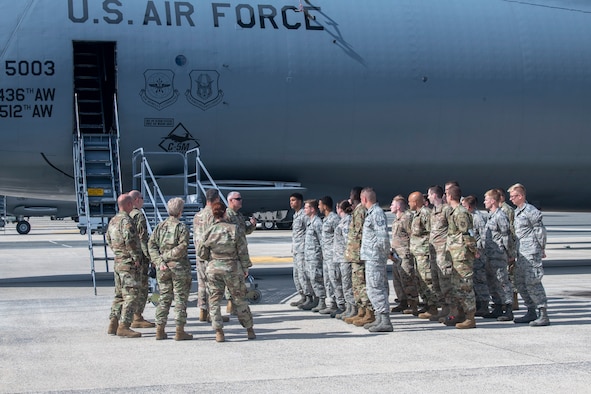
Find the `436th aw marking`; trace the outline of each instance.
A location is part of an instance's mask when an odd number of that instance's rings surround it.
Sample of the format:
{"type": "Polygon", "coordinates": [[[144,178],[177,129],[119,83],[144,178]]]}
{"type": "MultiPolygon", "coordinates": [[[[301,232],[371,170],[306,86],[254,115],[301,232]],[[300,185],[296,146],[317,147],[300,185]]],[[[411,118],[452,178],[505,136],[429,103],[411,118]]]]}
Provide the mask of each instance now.
{"type": "Polygon", "coordinates": [[[0,103],[10,103],[8,104],[0,104],[0,118],[22,118],[29,115],[33,118],[47,118],[52,116],[53,110],[53,104],[28,104],[25,102],[44,102],[48,101],[53,102],[55,98],[55,88],[0,88],[0,103]]]}

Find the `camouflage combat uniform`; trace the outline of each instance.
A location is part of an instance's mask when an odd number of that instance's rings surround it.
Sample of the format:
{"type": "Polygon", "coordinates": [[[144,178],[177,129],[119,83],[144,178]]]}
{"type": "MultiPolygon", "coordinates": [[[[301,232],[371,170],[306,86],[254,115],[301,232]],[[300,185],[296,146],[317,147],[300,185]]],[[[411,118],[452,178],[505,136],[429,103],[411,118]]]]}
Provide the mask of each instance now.
{"type": "Polygon", "coordinates": [[[445,304],[449,305],[451,302],[451,290],[452,262],[447,258],[446,247],[446,240],[448,229],[448,217],[451,211],[451,207],[446,204],[442,204],[431,209],[429,239],[431,268],[433,289],[438,299],[438,304],[445,304]]]}
{"type": "MultiPolygon", "coordinates": [[[[503,202],[500,207],[500,208],[506,215],[509,220],[512,239],[513,250],[511,255],[516,256],[517,252],[515,248],[516,248],[517,241],[515,233],[514,223],[515,213],[514,209],[506,202],[503,202]]],[[[513,291],[515,294],[515,298],[517,293],[517,289],[515,285],[514,270],[514,266],[515,262],[508,265],[509,278],[513,291]]]]}
{"type": "Polygon", "coordinates": [[[251,222],[246,220],[244,216],[241,212],[237,212],[231,209],[232,208],[227,208],[226,211],[228,218],[228,222],[237,225],[238,229],[245,235],[251,234],[255,230],[255,226],[251,222]]]}
{"type": "Polygon", "coordinates": [[[347,304],[354,305],[355,301],[353,294],[352,281],[352,271],[351,264],[347,262],[344,255],[347,242],[347,236],[351,219],[351,214],[345,214],[341,219],[335,229],[334,236],[333,261],[339,264],[340,270],[341,286],[336,286],[335,295],[338,303],[342,296],[347,304]],[[342,293],[338,293],[339,288],[341,289],[342,293]]]}
{"type": "Polygon", "coordinates": [[[138,300],[136,314],[142,315],[148,298],[148,270],[150,266],[150,258],[148,248],[148,240],[149,236],[148,232],[146,219],[143,213],[139,209],[135,208],[129,214],[134,221],[141,246],[142,253],[141,256],[141,265],[138,272],[139,276],[138,300]]]}
{"type": "Polygon", "coordinates": [[[466,314],[474,313],[476,309],[475,302],[475,297],[473,287],[473,265],[476,252],[477,254],[476,242],[474,238],[470,233],[473,227],[472,216],[463,206],[459,205],[452,209],[448,217],[448,230],[446,248],[453,265],[452,282],[452,294],[453,302],[464,310],[466,314]]]}
{"type": "Polygon", "coordinates": [[[398,217],[395,218],[392,224],[392,236],[391,245],[398,256],[398,261],[394,261],[393,271],[397,271],[402,289],[402,294],[397,294],[400,300],[418,300],[417,280],[414,265],[411,258],[410,249],[410,243],[411,225],[413,216],[411,211],[407,210],[398,217]]]}
{"type": "Polygon", "coordinates": [[[296,289],[300,295],[311,296],[313,295],[313,291],[311,285],[306,269],[304,249],[306,225],[307,223],[307,217],[305,214],[303,209],[301,209],[294,213],[292,225],[292,243],[293,265],[293,278],[296,289]]]}
{"type": "Polygon", "coordinates": [[[417,276],[419,284],[419,291],[422,298],[429,306],[436,306],[438,301],[436,295],[433,290],[433,286],[431,274],[429,247],[430,209],[426,207],[422,207],[419,211],[413,212],[413,216],[411,224],[410,245],[410,251],[413,262],[416,268],[417,276]]]}
{"type": "Polygon", "coordinates": [[[137,234],[133,220],[126,212],[121,210],[117,215],[110,220],[106,235],[107,242],[114,254],[114,266],[115,296],[111,308],[110,319],[114,318],[125,324],[132,322],[137,306],[138,290],[139,286],[138,279],[138,272],[139,268],[134,264],[141,261],[141,250],[140,241],[137,234]]]}
{"type": "Polygon", "coordinates": [[[515,210],[515,232],[517,239],[517,259],[515,267],[515,284],[528,309],[533,308],[547,308],[547,297],[542,282],[544,272],[542,264],[542,255],[544,252],[546,244],[546,230],[543,224],[541,212],[532,205],[525,203],[524,206],[515,210]]]}
{"type": "Polygon", "coordinates": [[[507,263],[509,259],[513,257],[512,235],[509,220],[504,212],[500,209],[496,209],[495,212],[491,213],[486,224],[485,241],[485,251],[487,262],[487,275],[490,287],[490,291],[493,301],[497,305],[502,305],[511,304],[513,301],[512,287],[508,276],[507,263]]]}
{"type": "MultiPolygon", "coordinates": [[[[210,206],[206,206],[194,216],[193,225],[193,235],[195,250],[198,250],[203,233],[213,224],[214,220],[212,210],[210,206]]],[[[197,302],[200,309],[208,310],[207,278],[206,275],[207,261],[202,259],[197,256],[196,261],[196,269],[198,284],[198,298],[197,302]]]]}
{"type": "Polygon", "coordinates": [[[358,307],[367,308],[371,308],[371,304],[367,295],[365,273],[365,264],[360,261],[360,251],[362,238],[363,224],[368,210],[361,204],[358,204],[352,212],[352,216],[347,237],[347,244],[345,252],[345,260],[352,263],[352,284],[355,301],[358,307]]]}
{"type": "Polygon", "coordinates": [[[328,215],[323,218],[322,223],[322,244],[323,266],[324,285],[326,290],[327,300],[329,299],[339,306],[344,306],[344,298],[342,294],[342,288],[337,289],[336,287],[341,285],[340,262],[336,262],[333,260],[334,236],[335,230],[340,221],[340,217],[336,213],[331,211],[328,215]],[[340,293],[340,298],[338,301],[335,294],[340,293]]]}
{"type": "Polygon", "coordinates": [[[362,240],[360,251],[360,259],[365,262],[366,276],[366,284],[368,297],[376,314],[385,314],[390,312],[389,301],[389,287],[386,266],[390,247],[387,226],[387,221],[385,213],[377,203],[369,208],[363,225],[362,240]]]}
{"type": "Polygon", "coordinates": [[[177,326],[185,326],[187,318],[186,310],[191,284],[191,268],[188,256],[189,232],[185,224],[175,217],[169,217],[164,221],[159,223],[154,230],[149,240],[149,250],[150,256],[157,269],[157,277],[160,293],[159,301],[155,315],[156,325],[166,325],[170,307],[174,297],[174,304],[175,322],[177,326]]]}
{"type": "Polygon", "coordinates": [[[217,221],[208,228],[202,236],[202,240],[197,251],[199,257],[204,260],[209,261],[206,272],[212,325],[213,329],[221,329],[223,324],[220,306],[220,302],[223,297],[225,287],[229,290],[232,297],[235,312],[241,325],[246,328],[252,328],[253,324],[252,315],[246,298],[247,290],[245,283],[245,274],[252,265],[248,253],[248,249],[243,237],[238,234],[238,229],[236,225],[222,221],[217,221]]]}
{"type": "MultiPolygon", "coordinates": [[[[244,237],[244,241],[248,246],[248,243],[245,236],[251,234],[255,230],[255,226],[251,222],[246,220],[244,216],[241,212],[237,212],[232,209],[228,207],[226,210],[226,213],[228,218],[228,222],[233,224],[237,226],[239,233],[244,237]]],[[[226,288],[225,296],[227,300],[232,300],[230,292],[226,288]]]]}
{"type": "Polygon", "coordinates": [[[316,215],[308,219],[306,226],[304,249],[307,275],[310,280],[314,295],[319,298],[326,298],[326,291],[323,278],[323,265],[322,250],[321,246],[322,242],[322,220],[316,215]]]}
{"type": "Polygon", "coordinates": [[[473,235],[476,241],[476,245],[480,255],[474,260],[473,271],[473,282],[475,297],[478,302],[488,306],[490,300],[489,283],[487,276],[487,257],[485,253],[485,237],[487,217],[476,208],[472,214],[473,222],[473,235]]]}

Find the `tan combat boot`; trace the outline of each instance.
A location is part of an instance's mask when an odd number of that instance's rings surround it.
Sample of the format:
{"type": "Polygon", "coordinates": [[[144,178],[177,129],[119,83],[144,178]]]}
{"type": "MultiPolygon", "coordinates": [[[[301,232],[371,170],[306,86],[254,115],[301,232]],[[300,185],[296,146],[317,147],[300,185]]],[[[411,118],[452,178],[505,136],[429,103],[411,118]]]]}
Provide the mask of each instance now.
{"type": "Polygon", "coordinates": [[[184,325],[177,325],[176,328],[176,333],[174,339],[176,341],[187,340],[191,340],[193,339],[193,335],[188,333],[184,331],[184,325]]]}
{"type": "Polygon", "coordinates": [[[200,308],[199,311],[199,321],[203,322],[208,321],[208,310],[206,309],[200,308]]]}
{"type": "Polygon", "coordinates": [[[221,329],[216,329],[216,334],[215,341],[218,342],[224,342],[225,340],[225,336],[223,330],[223,329],[219,328],[221,329]]]}
{"type": "Polygon", "coordinates": [[[359,306],[357,315],[344,319],[344,320],[347,324],[351,324],[357,319],[358,319],[362,318],[365,314],[365,308],[359,306]]]}
{"type": "Polygon", "coordinates": [[[356,326],[362,327],[366,324],[371,323],[375,321],[375,317],[374,312],[372,309],[366,308],[366,310],[365,314],[362,318],[358,319],[357,319],[352,323],[356,326]]]}
{"type": "Polygon", "coordinates": [[[226,309],[226,313],[230,314],[234,314],[234,307],[232,301],[233,300],[228,300],[227,303],[226,309]]]}
{"type": "Polygon", "coordinates": [[[134,314],[134,316],[133,320],[131,324],[131,328],[151,328],[155,327],[155,324],[145,320],[141,314],[134,314]]]}
{"type": "Polygon", "coordinates": [[[513,292],[513,299],[512,310],[519,310],[518,295],[518,293],[517,292],[513,292]]]}
{"type": "Polygon", "coordinates": [[[156,340],[164,340],[168,338],[166,333],[165,330],[165,326],[164,324],[160,324],[156,326],[156,340]]]}
{"type": "Polygon", "coordinates": [[[438,311],[437,306],[433,305],[429,305],[427,311],[423,313],[421,313],[417,316],[422,319],[429,319],[430,317],[438,314],[438,311]]]}
{"type": "Polygon", "coordinates": [[[117,336],[131,338],[136,338],[141,337],[141,333],[134,331],[129,328],[130,327],[130,323],[120,323],[117,329],[116,334],[117,336]]]}
{"type": "Polygon", "coordinates": [[[256,335],[253,328],[252,327],[247,329],[247,337],[249,340],[253,340],[256,339],[256,335]]]}
{"type": "Polygon", "coordinates": [[[108,328],[108,335],[116,335],[118,326],[119,323],[117,318],[114,317],[110,319],[110,322],[108,328]]]}
{"type": "Polygon", "coordinates": [[[456,324],[455,327],[459,329],[464,329],[475,328],[476,326],[475,318],[475,314],[476,313],[472,312],[470,313],[466,313],[466,317],[464,321],[456,324]]]}

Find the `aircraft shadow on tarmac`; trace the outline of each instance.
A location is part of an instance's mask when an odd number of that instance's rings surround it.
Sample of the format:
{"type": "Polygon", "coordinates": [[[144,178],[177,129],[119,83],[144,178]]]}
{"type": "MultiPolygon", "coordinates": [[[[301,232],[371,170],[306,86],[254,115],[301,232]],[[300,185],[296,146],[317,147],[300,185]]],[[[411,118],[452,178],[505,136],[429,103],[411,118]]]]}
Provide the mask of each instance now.
{"type": "MultiPolygon", "coordinates": [[[[41,276],[21,277],[0,279],[0,287],[29,287],[33,288],[38,287],[55,287],[78,288],[83,288],[88,287],[90,292],[92,292],[92,280],[89,274],[67,274],[69,275],[41,276]]],[[[96,287],[113,287],[113,281],[112,274],[110,275],[110,279],[100,279],[98,275],[105,275],[102,273],[97,275],[96,287]]]]}

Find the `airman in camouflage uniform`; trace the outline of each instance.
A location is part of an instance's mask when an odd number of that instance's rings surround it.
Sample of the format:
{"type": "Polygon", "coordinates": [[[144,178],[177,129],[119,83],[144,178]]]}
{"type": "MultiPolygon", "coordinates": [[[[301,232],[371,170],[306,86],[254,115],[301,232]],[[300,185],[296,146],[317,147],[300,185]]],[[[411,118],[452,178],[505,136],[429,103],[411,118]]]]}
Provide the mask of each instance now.
{"type": "Polygon", "coordinates": [[[424,205],[425,200],[422,193],[417,191],[410,194],[408,198],[409,207],[413,215],[411,224],[410,243],[410,253],[416,269],[419,286],[419,291],[424,301],[426,302],[428,315],[424,315],[426,319],[433,315],[437,315],[437,295],[434,293],[431,273],[429,247],[429,237],[431,210],[424,205]]]}
{"type": "Polygon", "coordinates": [[[306,303],[301,306],[303,310],[310,310],[317,312],[326,308],[326,290],[324,285],[323,272],[322,241],[322,220],[317,216],[318,202],[316,199],[305,200],[304,211],[308,219],[306,227],[304,249],[307,274],[310,279],[311,284],[316,300],[318,301],[316,306],[306,303]]]}
{"type": "Polygon", "coordinates": [[[347,244],[345,252],[345,260],[352,262],[352,281],[354,297],[358,308],[358,312],[356,316],[352,316],[343,320],[349,324],[353,324],[357,326],[362,326],[375,320],[375,315],[367,294],[366,285],[365,264],[360,259],[360,252],[362,237],[363,225],[368,210],[360,203],[361,187],[356,187],[351,192],[351,196],[350,200],[355,207],[353,211],[348,233],[347,244]]]}
{"type": "Polygon", "coordinates": [[[515,216],[515,232],[517,239],[517,260],[515,266],[515,284],[528,309],[527,314],[521,318],[513,320],[517,323],[524,323],[529,322],[530,326],[546,326],[550,324],[547,312],[547,298],[545,290],[542,284],[543,272],[542,260],[545,256],[546,237],[546,230],[543,224],[541,212],[526,201],[526,191],[524,185],[516,184],[509,189],[511,201],[516,205],[515,216]]]}
{"type": "Polygon", "coordinates": [[[439,318],[445,317],[449,314],[451,301],[451,288],[452,264],[447,257],[446,248],[446,242],[448,227],[448,217],[451,211],[451,207],[443,202],[443,188],[438,185],[429,188],[427,193],[429,201],[433,206],[431,212],[429,238],[432,279],[433,285],[433,290],[437,296],[439,304],[443,306],[441,312],[438,314],[427,316],[430,312],[420,315],[436,322],[439,318]]]}
{"type": "Polygon", "coordinates": [[[472,214],[473,222],[473,235],[476,241],[477,248],[479,252],[479,257],[475,257],[473,271],[473,283],[476,300],[476,309],[475,316],[484,316],[488,314],[488,306],[490,301],[489,282],[487,276],[487,259],[485,253],[485,230],[487,218],[481,211],[477,209],[477,198],[473,194],[462,199],[462,205],[472,214]]]}
{"type": "Polygon", "coordinates": [[[159,223],[154,230],[149,240],[149,251],[151,259],[157,267],[157,278],[160,291],[159,302],[156,311],[156,321],[157,327],[156,340],[166,339],[165,327],[167,322],[170,307],[174,298],[175,308],[174,308],[176,328],[175,340],[189,340],[194,337],[183,330],[187,320],[187,306],[191,282],[191,266],[188,258],[189,232],[185,224],[179,221],[184,207],[184,201],[180,198],[173,198],[168,201],[167,207],[169,216],[165,221],[159,223]]]}
{"type": "Polygon", "coordinates": [[[247,290],[245,283],[245,278],[248,274],[248,270],[252,265],[249,256],[248,249],[243,236],[239,235],[237,226],[227,222],[227,215],[225,215],[225,207],[221,202],[217,202],[212,205],[212,212],[216,221],[204,233],[197,252],[201,259],[209,261],[206,272],[212,322],[212,326],[216,333],[216,341],[221,343],[225,340],[222,317],[220,309],[220,302],[227,286],[232,296],[235,312],[241,325],[247,329],[248,340],[256,338],[253,328],[253,318],[246,298],[247,290]]]}
{"type": "Polygon", "coordinates": [[[512,306],[513,296],[512,287],[508,277],[507,262],[514,257],[513,254],[512,236],[509,220],[503,210],[499,209],[500,199],[500,195],[497,190],[493,189],[485,192],[485,206],[490,212],[489,218],[486,224],[485,235],[485,252],[487,260],[487,270],[491,293],[494,304],[494,310],[483,317],[496,318],[502,321],[509,321],[513,320],[512,306]],[[503,314],[503,306],[505,306],[505,311],[503,314]]]}
{"type": "Polygon", "coordinates": [[[410,247],[410,238],[413,215],[411,211],[407,209],[406,199],[401,196],[396,196],[391,203],[391,211],[395,216],[392,225],[392,233],[391,246],[396,255],[392,257],[394,264],[393,271],[397,272],[400,279],[403,294],[398,307],[392,309],[393,312],[402,312],[406,314],[413,314],[418,315],[418,296],[417,281],[414,264],[411,258],[410,247]]]}
{"type": "MultiPolygon", "coordinates": [[[[352,271],[351,264],[347,262],[344,256],[347,242],[347,238],[351,217],[352,207],[348,200],[342,200],[337,206],[337,213],[341,218],[338,225],[335,229],[334,236],[333,260],[340,265],[340,272],[342,295],[345,301],[346,305],[345,311],[339,314],[334,315],[339,319],[343,319],[357,314],[357,311],[353,294],[352,281],[352,271]]],[[[341,294],[337,294],[337,301],[341,296],[341,294]]]]}
{"type": "Polygon", "coordinates": [[[365,262],[366,272],[366,284],[368,296],[374,310],[375,316],[375,320],[363,326],[371,332],[391,332],[393,329],[389,315],[390,311],[389,300],[389,287],[386,267],[390,248],[387,226],[387,221],[385,213],[378,205],[375,191],[371,188],[364,188],[361,194],[361,204],[367,208],[367,215],[364,222],[362,234],[362,242],[360,250],[360,259],[365,262]]]}
{"type": "Polygon", "coordinates": [[[299,308],[307,302],[313,304],[313,291],[306,270],[304,248],[307,217],[304,212],[303,205],[303,196],[299,193],[293,193],[290,197],[290,208],[294,210],[292,225],[292,244],[293,266],[293,279],[296,290],[300,296],[299,300],[293,301],[290,305],[299,308]]]}
{"type": "Polygon", "coordinates": [[[323,266],[323,273],[327,299],[330,303],[330,306],[327,302],[327,308],[320,310],[319,314],[327,314],[340,313],[344,311],[345,305],[341,282],[340,262],[334,262],[334,236],[335,230],[340,221],[340,217],[333,211],[333,199],[329,196],[325,196],[319,200],[319,211],[325,216],[322,220],[322,244],[323,266]]]}
{"type": "Polygon", "coordinates": [[[459,187],[453,186],[448,189],[447,200],[452,209],[448,217],[448,230],[446,248],[453,265],[452,284],[452,294],[453,302],[450,313],[444,321],[446,325],[453,325],[457,328],[463,329],[476,327],[475,318],[475,298],[472,279],[474,258],[479,255],[474,237],[470,234],[473,228],[472,215],[460,204],[461,192],[459,187]],[[458,307],[465,311],[465,321],[460,317],[458,307]]]}
{"type": "MultiPolygon", "coordinates": [[[[228,205],[226,212],[229,222],[237,226],[240,234],[243,234],[244,238],[244,242],[248,244],[245,236],[252,233],[256,228],[256,219],[252,217],[247,220],[245,218],[239,210],[242,208],[242,198],[240,193],[235,191],[230,191],[227,196],[228,205]]],[[[228,290],[226,288],[225,296],[228,301],[227,306],[227,313],[233,313],[232,298],[228,290]]]]}
{"type": "MultiPolygon", "coordinates": [[[[219,193],[217,189],[208,189],[206,193],[206,206],[202,209],[194,216],[193,225],[193,234],[195,250],[198,250],[203,233],[212,225],[214,221],[211,206],[215,202],[220,201],[219,193]]],[[[200,321],[206,321],[208,318],[208,305],[207,282],[206,272],[207,262],[197,256],[196,261],[196,266],[198,285],[198,307],[200,311],[199,318],[200,321]]]]}
{"type": "MultiPolygon", "coordinates": [[[[500,209],[505,213],[509,220],[512,240],[510,241],[513,246],[512,255],[516,257],[516,251],[515,249],[517,241],[515,233],[514,224],[515,211],[505,200],[505,192],[502,188],[494,189],[498,191],[501,197],[501,202],[500,209]]],[[[512,287],[513,295],[513,310],[519,310],[518,299],[518,294],[517,289],[515,285],[514,270],[515,266],[515,258],[510,258],[508,263],[508,267],[509,279],[512,287]]]]}
{"type": "Polygon", "coordinates": [[[250,217],[247,221],[244,216],[239,210],[242,205],[242,198],[239,192],[233,191],[229,193],[227,197],[229,205],[226,211],[228,218],[229,222],[236,225],[238,227],[239,231],[246,235],[252,234],[256,227],[256,218],[250,217]]]}
{"type": "Polygon", "coordinates": [[[141,267],[141,248],[140,243],[133,220],[129,215],[133,207],[132,198],[127,194],[122,194],[117,200],[119,211],[109,222],[106,237],[107,242],[114,254],[114,267],[115,295],[111,310],[108,334],[132,338],[140,337],[141,333],[131,330],[130,326],[133,319],[133,315],[137,307],[139,271],[141,267]]]}
{"type": "Polygon", "coordinates": [[[141,257],[141,267],[139,271],[139,282],[137,310],[135,312],[131,328],[150,328],[155,326],[155,324],[145,320],[143,316],[143,312],[148,298],[148,270],[151,265],[148,248],[148,242],[149,234],[148,234],[146,218],[141,210],[144,203],[143,195],[138,190],[132,190],[129,194],[132,199],[134,208],[130,213],[131,218],[133,219],[136,226],[136,230],[139,237],[142,251],[141,257]]]}

